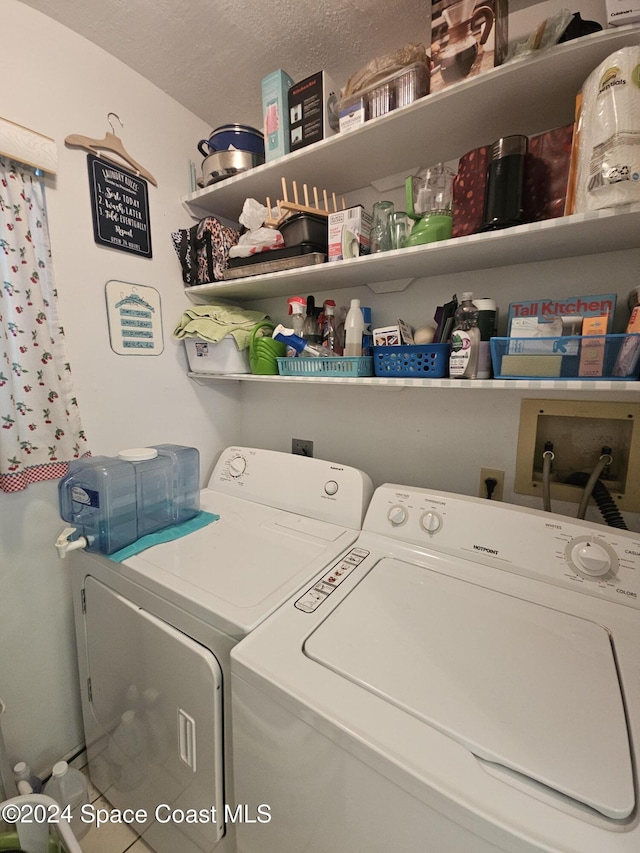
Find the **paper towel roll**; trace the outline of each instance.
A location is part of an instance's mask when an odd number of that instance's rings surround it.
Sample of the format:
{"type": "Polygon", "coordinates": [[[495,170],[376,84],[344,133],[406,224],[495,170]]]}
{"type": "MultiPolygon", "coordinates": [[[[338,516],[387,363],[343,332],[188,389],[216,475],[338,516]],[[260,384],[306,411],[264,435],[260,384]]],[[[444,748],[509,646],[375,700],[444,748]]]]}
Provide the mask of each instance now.
{"type": "Polygon", "coordinates": [[[603,61],[588,77],[582,87],[578,127],[576,190],[574,212],[582,212],[640,201],[640,46],[621,48],[603,61]]]}

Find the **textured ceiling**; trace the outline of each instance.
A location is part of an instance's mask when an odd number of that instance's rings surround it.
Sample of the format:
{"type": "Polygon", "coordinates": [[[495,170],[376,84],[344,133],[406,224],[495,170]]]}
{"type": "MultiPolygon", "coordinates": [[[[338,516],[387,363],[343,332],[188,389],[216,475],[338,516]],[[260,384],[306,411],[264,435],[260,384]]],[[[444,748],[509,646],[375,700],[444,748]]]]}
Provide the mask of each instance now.
{"type": "Polygon", "coordinates": [[[63,24],[124,62],[215,128],[224,123],[235,122],[262,127],[260,79],[280,67],[297,81],[324,68],[339,89],[345,84],[349,76],[373,58],[412,42],[429,41],[430,0],[240,0],[21,0],[26,5],[63,24]]]}

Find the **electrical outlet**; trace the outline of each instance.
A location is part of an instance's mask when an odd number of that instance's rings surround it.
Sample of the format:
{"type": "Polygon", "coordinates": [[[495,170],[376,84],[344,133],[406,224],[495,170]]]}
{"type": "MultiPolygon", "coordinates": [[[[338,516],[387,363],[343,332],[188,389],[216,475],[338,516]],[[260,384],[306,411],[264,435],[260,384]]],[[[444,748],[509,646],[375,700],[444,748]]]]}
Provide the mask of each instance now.
{"type": "Polygon", "coordinates": [[[309,457],[313,457],[313,441],[293,438],[292,441],[292,453],[309,457]]]}
{"type": "Polygon", "coordinates": [[[488,487],[486,481],[493,478],[496,481],[495,486],[491,494],[491,500],[502,501],[503,497],[504,483],[504,471],[490,468],[481,468],[478,492],[479,497],[486,498],[489,496],[488,487]]]}

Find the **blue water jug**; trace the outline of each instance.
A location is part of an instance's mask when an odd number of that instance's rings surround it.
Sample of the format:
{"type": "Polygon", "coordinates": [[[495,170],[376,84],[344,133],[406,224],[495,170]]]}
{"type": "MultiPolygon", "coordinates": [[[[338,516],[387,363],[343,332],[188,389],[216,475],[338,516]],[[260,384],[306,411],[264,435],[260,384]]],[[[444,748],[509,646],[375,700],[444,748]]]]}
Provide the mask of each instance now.
{"type": "Polygon", "coordinates": [[[58,485],[60,516],[75,527],[78,535],[87,540],[86,551],[96,551],[108,555],[132,543],[141,537],[194,517],[199,511],[199,454],[196,448],[168,444],[147,448],[135,448],[119,452],[117,458],[101,456],[76,460],[70,463],[67,475],[61,479],[58,485]]]}

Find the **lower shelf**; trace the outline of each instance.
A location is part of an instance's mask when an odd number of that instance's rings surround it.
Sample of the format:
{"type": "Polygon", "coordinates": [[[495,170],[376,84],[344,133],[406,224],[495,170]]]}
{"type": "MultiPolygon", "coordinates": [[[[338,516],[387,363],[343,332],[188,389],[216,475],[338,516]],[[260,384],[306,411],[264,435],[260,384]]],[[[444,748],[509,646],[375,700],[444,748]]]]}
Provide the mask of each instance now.
{"type": "Polygon", "coordinates": [[[354,385],[398,389],[409,387],[423,388],[480,389],[503,390],[517,389],[571,391],[587,391],[597,393],[604,391],[624,392],[630,396],[640,395],[640,381],[632,381],[561,379],[524,379],[512,380],[500,379],[478,380],[452,379],[425,379],[369,377],[355,377],[283,376],[278,375],[264,376],[249,374],[209,374],[189,372],[188,376],[198,382],[205,384],[218,381],[237,381],[279,383],[321,383],[341,385],[354,385]]]}

